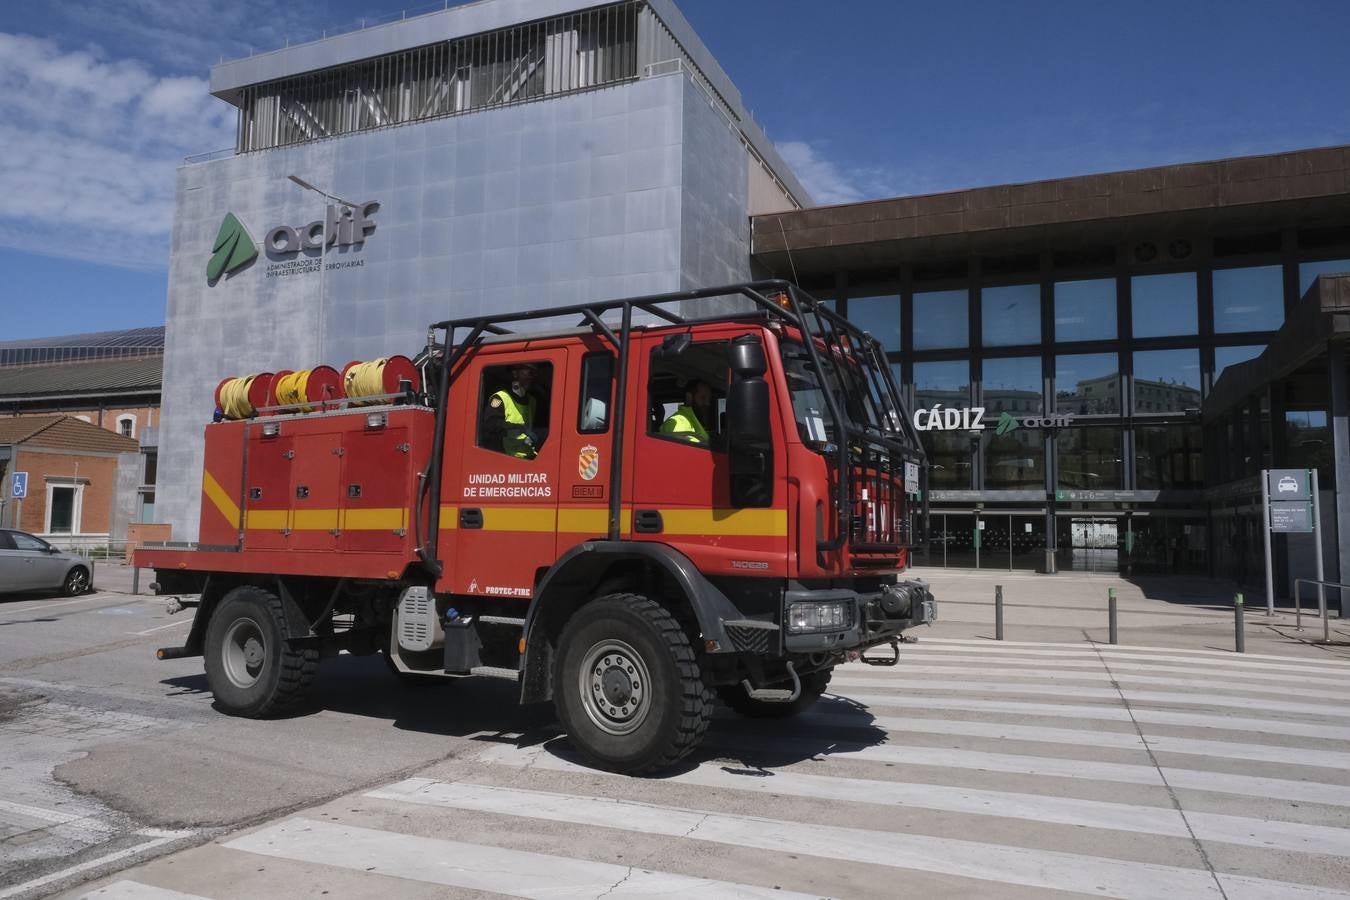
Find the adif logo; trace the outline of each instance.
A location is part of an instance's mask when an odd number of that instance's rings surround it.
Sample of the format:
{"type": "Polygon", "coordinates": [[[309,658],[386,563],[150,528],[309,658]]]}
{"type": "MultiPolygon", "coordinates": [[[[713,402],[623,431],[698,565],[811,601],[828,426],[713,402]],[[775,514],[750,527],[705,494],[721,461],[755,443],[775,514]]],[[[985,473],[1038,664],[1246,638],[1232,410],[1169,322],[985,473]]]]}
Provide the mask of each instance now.
{"type": "Polygon", "coordinates": [[[245,266],[257,257],[258,251],[253,239],[244,226],[233,213],[227,213],[222,221],[212,248],[212,256],[208,262],[206,271],[208,283],[213,283],[224,274],[232,273],[245,266]]]}
{"type": "Polygon", "coordinates": [[[1007,412],[1002,412],[996,425],[995,434],[1001,436],[1009,433],[1017,429],[1020,424],[1017,419],[1007,412]]]}

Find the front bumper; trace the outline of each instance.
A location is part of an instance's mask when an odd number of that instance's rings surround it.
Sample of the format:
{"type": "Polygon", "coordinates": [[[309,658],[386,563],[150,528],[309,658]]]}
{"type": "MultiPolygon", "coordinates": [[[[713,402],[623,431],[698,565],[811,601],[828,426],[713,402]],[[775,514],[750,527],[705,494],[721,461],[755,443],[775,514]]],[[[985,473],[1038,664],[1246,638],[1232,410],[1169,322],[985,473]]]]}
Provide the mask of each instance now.
{"type": "Polygon", "coordinates": [[[863,594],[847,589],[794,589],[786,591],[784,597],[784,651],[790,654],[837,652],[864,648],[889,640],[909,628],[924,624],[932,624],[936,619],[936,602],[927,584],[920,580],[898,582],[875,593],[863,594]],[[797,603],[844,603],[852,607],[851,625],[839,630],[796,633],[788,630],[788,610],[797,603]]]}

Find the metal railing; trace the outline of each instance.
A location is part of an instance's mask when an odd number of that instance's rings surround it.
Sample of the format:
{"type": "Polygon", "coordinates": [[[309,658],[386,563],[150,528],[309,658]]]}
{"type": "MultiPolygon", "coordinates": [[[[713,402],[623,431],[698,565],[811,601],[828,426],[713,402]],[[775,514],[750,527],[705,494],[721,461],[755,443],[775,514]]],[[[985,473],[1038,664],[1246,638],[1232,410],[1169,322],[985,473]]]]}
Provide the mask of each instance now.
{"type": "Polygon", "coordinates": [[[1334,582],[1305,578],[1294,578],[1293,583],[1293,588],[1296,618],[1296,630],[1302,630],[1301,623],[1301,584],[1312,584],[1318,586],[1319,612],[1323,626],[1323,643],[1329,643],[1329,615],[1325,587],[1335,587],[1339,591],[1350,590],[1350,585],[1334,582]]]}

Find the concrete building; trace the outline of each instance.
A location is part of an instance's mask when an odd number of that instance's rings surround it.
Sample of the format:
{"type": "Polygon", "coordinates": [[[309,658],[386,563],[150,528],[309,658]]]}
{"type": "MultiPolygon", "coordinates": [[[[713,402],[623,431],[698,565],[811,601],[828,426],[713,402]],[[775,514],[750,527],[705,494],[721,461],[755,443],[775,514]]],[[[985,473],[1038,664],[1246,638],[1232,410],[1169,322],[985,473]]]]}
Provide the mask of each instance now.
{"type": "Polygon", "coordinates": [[[429,322],[486,310],[521,309],[744,280],[750,275],[749,215],[805,205],[807,195],[746,111],[738,92],[670,0],[590,4],[576,0],[487,0],[215,66],[210,73],[211,92],[239,109],[237,145],[227,154],[189,161],[179,171],[170,264],[158,513],[180,541],[196,538],[203,426],[211,420],[214,387],[223,377],[419,351],[429,322]],[[305,190],[290,175],[328,194],[305,190]]]}

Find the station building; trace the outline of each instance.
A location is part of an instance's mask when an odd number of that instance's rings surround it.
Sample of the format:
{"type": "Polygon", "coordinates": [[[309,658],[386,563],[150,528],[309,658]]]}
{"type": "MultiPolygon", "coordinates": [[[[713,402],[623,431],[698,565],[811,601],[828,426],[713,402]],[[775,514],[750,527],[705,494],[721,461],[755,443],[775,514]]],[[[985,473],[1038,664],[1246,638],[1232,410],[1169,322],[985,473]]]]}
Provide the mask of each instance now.
{"type": "MultiPolygon", "coordinates": [[[[938,566],[1231,576],[1257,585],[1264,579],[1258,470],[1273,467],[1319,469],[1325,570],[1329,580],[1350,569],[1349,440],[1346,435],[1345,280],[1333,274],[1350,271],[1350,148],[1334,147],[785,212],[755,217],[752,257],[766,272],[799,279],[881,340],[910,399],[930,457],[930,529],[918,557],[938,566]],[[980,409],[983,428],[966,427],[969,417],[942,411],[980,409]]],[[[1286,596],[1291,575],[1311,576],[1312,535],[1276,536],[1276,593],[1286,596]]]]}
{"type": "MultiPolygon", "coordinates": [[[[1350,565],[1339,545],[1349,541],[1343,362],[1318,335],[1294,357],[1260,363],[1308,303],[1328,303],[1317,278],[1350,269],[1350,148],[1329,148],[817,208],[746,110],[739,93],[670,0],[636,0],[598,5],[573,0],[486,0],[213,67],[211,93],[238,108],[235,147],[187,160],[179,171],[170,271],[157,513],[179,541],[196,539],[203,426],[211,419],[213,388],[223,377],[418,351],[428,323],[451,317],[697,287],[768,275],[797,279],[882,340],[923,430],[931,460],[928,533],[917,557],[933,565],[1006,569],[1235,574],[1231,559],[1250,548],[1254,473],[1263,466],[1316,465],[1322,474],[1330,578],[1350,565]],[[1240,460],[1229,430],[1249,440],[1240,460]]],[[[1281,581],[1308,556],[1308,537],[1279,539],[1281,581]]]]}
{"type": "Polygon", "coordinates": [[[487,311],[517,310],[747,280],[751,276],[749,215],[807,206],[809,197],[747,112],[737,90],[670,0],[630,0],[602,5],[575,0],[486,0],[213,66],[209,89],[239,111],[235,147],[188,161],[179,169],[169,275],[158,513],[179,541],[197,538],[204,424],[211,420],[214,387],[224,377],[419,352],[430,322],[487,311]]]}

